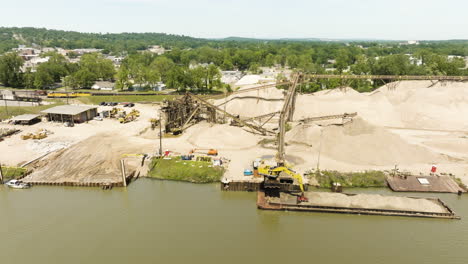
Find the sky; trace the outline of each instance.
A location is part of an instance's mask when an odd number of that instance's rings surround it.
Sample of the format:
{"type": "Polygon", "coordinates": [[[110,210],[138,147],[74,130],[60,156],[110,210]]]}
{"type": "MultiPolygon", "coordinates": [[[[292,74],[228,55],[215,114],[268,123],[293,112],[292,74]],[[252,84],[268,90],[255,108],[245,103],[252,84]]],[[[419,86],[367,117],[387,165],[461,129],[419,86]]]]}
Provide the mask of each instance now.
{"type": "Polygon", "coordinates": [[[310,0],[95,0],[0,0],[0,26],[39,27],[86,32],[116,33],[125,32],[158,32],[208,38],[220,38],[232,36],[263,38],[317,38],[352,39],[424,40],[468,39],[468,19],[466,15],[468,8],[468,1],[463,0],[310,0]]]}

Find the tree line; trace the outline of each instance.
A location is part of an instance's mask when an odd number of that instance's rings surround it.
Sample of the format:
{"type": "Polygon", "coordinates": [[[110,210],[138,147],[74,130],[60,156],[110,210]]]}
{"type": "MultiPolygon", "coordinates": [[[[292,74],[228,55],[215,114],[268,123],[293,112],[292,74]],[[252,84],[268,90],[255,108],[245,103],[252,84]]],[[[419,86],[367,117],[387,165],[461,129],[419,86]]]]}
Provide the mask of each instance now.
{"type": "MultiPolygon", "coordinates": [[[[55,53],[43,54],[50,57],[49,61],[38,66],[35,72],[20,72],[22,64],[20,58],[9,52],[0,57],[0,82],[7,86],[34,88],[42,89],[62,80],[65,85],[74,88],[88,88],[97,80],[115,80],[118,88],[123,89],[134,86],[143,87],[151,87],[162,81],[169,87],[182,91],[189,89],[199,92],[208,92],[218,89],[229,89],[220,82],[220,70],[238,70],[253,73],[261,73],[261,67],[288,67],[297,71],[319,74],[327,73],[336,74],[411,75],[468,75],[465,62],[462,58],[449,59],[447,55],[468,56],[468,41],[432,41],[422,42],[418,45],[403,45],[397,42],[340,42],[273,40],[209,40],[163,34],[147,33],[97,34],[29,28],[0,28],[0,40],[4,39],[8,48],[13,42],[27,44],[33,42],[42,46],[69,48],[102,48],[103,52],[126,57],[119,68],[114,68],[111,61],[104,58],[102,54],[86,54],[81,57],[79,63],[69,63],[65,57],[55,53]],[[162,55],[157,55],[143,50],[152,45],[161,45],[171,50],[162,55]]],[[[385,83],[356,80],[343,83],[338,80],[319,80],[302,87],[303,91],[313,92],[319,89],[349,85],[360,91],[368,91],[385,83]]],[[[67,57],[76,57],[77,54],[69,53],[67,57]]]]}

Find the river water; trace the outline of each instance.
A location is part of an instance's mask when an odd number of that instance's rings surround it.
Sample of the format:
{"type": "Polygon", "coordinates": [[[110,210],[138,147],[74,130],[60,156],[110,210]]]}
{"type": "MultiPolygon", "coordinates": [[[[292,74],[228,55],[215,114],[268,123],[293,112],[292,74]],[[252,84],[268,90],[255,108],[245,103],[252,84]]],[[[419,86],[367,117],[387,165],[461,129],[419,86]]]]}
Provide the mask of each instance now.
{"type": "MultiPolygon", "coordinates": [[[[468,263],[468,195],[460,197],[452,194],[438,195],[461,216],[463,220],[447,220],[416,218],[263,211],[256,209],[256,193],[221,192],[218,185],[198,185],[186,183],[140,179],[125,189],[115,188],[109,192],[94,188],[33,187],[29,190],[12,190],[0,186],[0,263],[32,263],[36,264],[71,263],[246,263],[335,263],[468,263]]],[[[388,190],[378,189],[352,191],[390,194],[388,190]]],[[[422,196],[434,196],[429,193],[422,196]]]]}

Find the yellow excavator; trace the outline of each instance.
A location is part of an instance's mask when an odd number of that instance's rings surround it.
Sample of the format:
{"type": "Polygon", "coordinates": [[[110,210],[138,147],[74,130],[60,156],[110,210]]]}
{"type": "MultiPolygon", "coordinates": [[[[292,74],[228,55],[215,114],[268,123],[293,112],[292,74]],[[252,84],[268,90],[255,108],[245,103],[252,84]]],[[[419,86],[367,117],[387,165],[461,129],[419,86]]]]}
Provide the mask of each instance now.
{"type": "Polygon", "coordinates": [[[267,165],[261,165],[258,169],[260,175],[264,176],[265,178],[264,184],[264,188],[277,188],[281,189],[281,184],[293,184],[295,178],[300,187],[301,195],[297,199],[298,203],[304,202],[308,202],[308,198],[304,194],[305,190],[302,176],[294,171],[287,165],[280,166],[276,166],[272,167],[267,165]]]}
{"type": "MultiPolygon", "coordinates": [[[[285,189],[286,186],[292,186],[295,178],[299,185],[301,192],[297,199],[297,203],[308,202],[308,198],[304,194],[305,189],[303,183],[302,175],[298,174],[287,165],[285,161],[285,145],[284,138],[286,131],[286,122],[292,119],[294,110],[295,90],[301,76],[296,74],[293,78],[292,84],[288,90],[280,117],[278,139],[278,149],[276,157],[277,166],[271,166],[267,165],[263,161],[258,168],[258,173],[264,177],[264,181],[263,185],[265,192],[274,196],[278,196],[280,191],[285,189]]],[[[292,191],[290,187],[288,191],[292,191]]]]}

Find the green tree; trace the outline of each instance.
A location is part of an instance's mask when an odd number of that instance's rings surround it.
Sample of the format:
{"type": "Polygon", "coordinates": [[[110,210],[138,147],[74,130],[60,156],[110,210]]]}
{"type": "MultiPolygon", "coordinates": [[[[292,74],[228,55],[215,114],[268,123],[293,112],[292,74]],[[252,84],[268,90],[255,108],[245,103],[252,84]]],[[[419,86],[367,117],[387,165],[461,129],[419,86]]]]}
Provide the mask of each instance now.
{"type": "Polygon", "coordinates": [[[34,87],[38,89],[43,89],[54,84],[54,79],[52,75],[47,71],[47,69],[39,67],[35,74],[34,75],[34,87]]]}
{"type": "Polygon", "coordinates": [[[49,53],[48,52],[49,59],[47,62],[40,64],[37,68],[37,72],[42,71],[41,75],[45,77],[45,72],[46,73],[52,77],[54,83],[55,82],[60,82],[62,78],[68,75],[69,74],[68,63],[66,59],[63,55],[53,52],[49,53]]]}
{"type": "Polygon", "coordinates": [[[213,64],[210,64],[206,70],[207,70],[207,87],[209,91],[212,91],[214,89],[220,88],[222,87],[221,78],[221,73],[218,67],[213,64]]]}
{"type": "Polygon", "coordinates": [[[79,64],[81,70],[85,70],[93,73],[96,79],[95,80],[112,80],[115,74],[115,69],[111,60],[105,59],[102,54],[94,53],[90,53],[88,54],[84,54],[81,58],[79,64]]]}
{"type": "Polygon", "coordinates": [[[166,57],[158,57],[151,63],[150,67],[155,69],[154,70],[157,72],[158,72],[163,82],[166,82],[170,71],[174,66],[175,65],[174,62],[170,59],[166,57]]]}
{"type": "Polygon", "coordinates": [[[24,74],[23,79],[23,83],[24,87],[30,89],[35,88],[34,83],[35,77],[35,73],[31,72],[31,70],[29,67],[24,74]]]}
{"type": "Polygon", "coordinates": [[[11,52],[0,56],[0,81],[6,86],[17,87],[21,87],[23,84],[21,68],[23,65],[23,59],[15,53],[11,52]]]}

